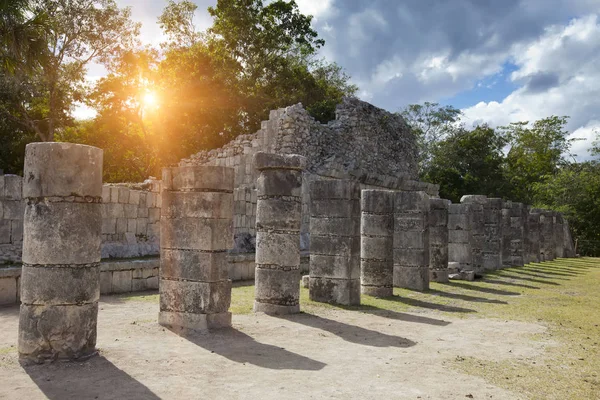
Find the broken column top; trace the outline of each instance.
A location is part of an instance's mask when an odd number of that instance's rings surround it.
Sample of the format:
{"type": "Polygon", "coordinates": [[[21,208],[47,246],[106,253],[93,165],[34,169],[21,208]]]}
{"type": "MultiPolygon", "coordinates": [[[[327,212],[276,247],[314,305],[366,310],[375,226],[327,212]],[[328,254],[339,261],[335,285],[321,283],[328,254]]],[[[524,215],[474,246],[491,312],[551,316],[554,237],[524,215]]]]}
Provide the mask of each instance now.
{"type": "Polygon", "coordinates": [[[462,203],[466,203],[485,204],[487,201],[487,196],[483,195],[463,195],[460,201],[462,203]]]}
{"type": "Polygon", "coordinates": [[[234,168],[219,166],[195,166],[193,167],[173,167],[163,168],[162,175],[163,189],[173,191],[204,191],[208,190],[215,191],[232,192],[234,177],[234,168]]]}
{"type": "Polygon", "coordinates": [[[25,152],[24,174],[23,197],[27,198],[50,197],[68,197],[72,196],[89,197],[102,197],[102,173],[103,151],[98,148],[90,146],[70,143],[41,142],[27,144],[25,152]],[[80,179],[83,175],[86,179],[80,179]]]}
{"type": "Polygon", "coordinates": [[[254,155],[254,165],[257,170],[278,169],[300,170],[301,171],[306,168],[306,158],[303,156],[295,154],[278,154],[262,152],[259,152],[254,155]]]}

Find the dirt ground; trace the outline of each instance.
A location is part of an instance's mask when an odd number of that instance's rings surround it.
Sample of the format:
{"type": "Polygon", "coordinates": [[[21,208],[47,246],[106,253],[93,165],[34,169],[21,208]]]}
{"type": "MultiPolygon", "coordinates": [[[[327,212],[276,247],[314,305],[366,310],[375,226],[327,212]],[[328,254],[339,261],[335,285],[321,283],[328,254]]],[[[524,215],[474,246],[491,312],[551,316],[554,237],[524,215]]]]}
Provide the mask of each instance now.
{"type": "Polygon", "coordinates": [[[303,314],[282,318],[259,315],[233,315],[233,328],[187,338],[183,338],[157,325],[158,303],[146,301],[124,301],[123,297],[110,296],[101,298],[97,342],[101,354],[87,361],[23,367],[18,363],[16,348],[18,307],[0,308],[0,399],[268,399],[462,399],[520,399],[520,395],[486,383],[482,378],[461,374],[448,365],[451,361],[471,356],[493,360],[533,358],[542,354],[549,341],[531,340],[532,335],[542,333],[546,328],[537,324],[481,318],[452,318],[430,309],[418,309],[414,312],[369,313],[339,309],[323,309],[314,314],[303,314]]]}

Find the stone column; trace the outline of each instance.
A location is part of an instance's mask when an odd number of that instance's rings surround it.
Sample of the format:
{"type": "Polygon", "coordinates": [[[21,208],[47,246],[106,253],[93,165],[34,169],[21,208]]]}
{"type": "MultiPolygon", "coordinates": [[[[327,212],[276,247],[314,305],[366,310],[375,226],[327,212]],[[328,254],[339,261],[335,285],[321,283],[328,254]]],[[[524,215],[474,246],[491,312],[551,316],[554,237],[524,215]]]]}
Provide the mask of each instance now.
{"type": "Polygon", "coordinates": [[[484,272],[483,255],[483,251],[485,239],[484,206],[487,201],[487,197],[483,195],[466,195],[461,198],[461,203],[470,205],[469,212],[470,236],[470,241],[472,256],[472,269],[475,273],[480,274],[484,272]]]}
{"type": "Polygon", "coordinates": [[[425,192],[416,192],[401,191],[395,192],[394,205],[394,238],[393,242],[394,278],[394,286],[416,290],[427,290],[429,286],[429,212],[430,208],[429,197],[425,192]]]}
{"type": "Polygon", "coordinates": [[[448,267],[449,255],[448,251],[449,245],[448,220],[448,211],[449,201],[444,199],[434,198],[429,199],[430,206],[429,221],[429,277],[430,281],[439,282],[448,282],[448,267]]]}
{"type": "Polygon", "coordinates": [[[449,262],[458,262],[461,270],[472,270],[472,253],[470,239],[470,204],[450,204],[448,210],[448,239],[449,237],[448,252],[449,262]]]}
{"type": "Polygon", "coordinates": [[[524,232],[523,211],[524,207],[523,203],[513,202],[511,212],[510,234],[511,248],[511,257],[513,266],[524,266],[524,232]]]}
{"type": "Polygon", "coordinates": [[[555,211],[554,222],[554,230],[555,252],[555,258],[561,258],[565,257],[564,254],[564,241],[565,243],[564,234],[564,219],[561,213],[555,211]]]}
{"type": "Polygon", "coordinates": [[[484,270],[496,270],[502,268],[502,227],[501,223],[502,207],[502,199],[498,198],[488,198],[484,206],[485,241],[483,250],[484,266],[484,270]]]}
{"type": "Polygon", "coordinates": [[[552,212],[553,211],[536,209],[540,214],[540,257],[541,261],[550,261],[554,259],[555,248],[554,237],[554,216],[552,212]]]}
{"type": "Polygon", "coordinates": [[[254,311],[275,314],[287,314],[299,312],[300,274],[300,236],[302,201],[302,173],[306,164],[306,159],[298,155],[282,155],[259,152],[254,157],[255,168],[260,171],[257,181],[256,251],[255,298],[254,311]]]}
{"type": "Polygon", "coordinates": [[[309,295],[311,300],[315,301],[348,305],[355,305],[360,304],[360,188],[358,183],[345,180],[324,180],[311,182],[310,187],[310,240],[309,295]]]}
{"type": "Polygon", "coordinates": [[[24,170],[23,193],[25,200],[23,258],[18,350],[22,359],[38,362],[60,359],[74,360],[88,358],[96,353],[97,319],[99,292],[99,270],[101,238],[102,167],[103,151],[95,147],[66,143],[31,143],[26,146],[24,170]]]}
{"type": "Polygon", "coordinates": [[[563,224],[564,246],[564,257],[571,258],[571,257],[575,257],[575,253],[574,244],[570,232],[568,220],[563,217],[563,224]]]}
{"type": "Polygon", "coordinates": [[[528,206],[530,211],[527,216],[528,234],[525,238],[527,257],[527,263],[539,263],[541,259],[540,226],[540,220],[541,214],[534,209],[528,206]]]}
{"type": "Polygon", "coordinates": [[[361,199],[361,293],[377,297],[388,297],[393,295],[393,210],[394,192],[385,190],[362,190],[361,199]]]}
{"type": "Polygon", "coordinates": [[[225,252],[233,247],[233,193],[234,169],[216,166],[203,166],[201,167],[175,167],[163,169],[161,223],[161,232],[160,301],[159,324],[180,332],[191,330],[200,331],[216,328],[231,326],[231,314],[228,310],[231,302],[231,282],[228,278],[228,266],[225,252]]]}
{"type": "Polygon", "coordinates": [[[511,220],[513,203],[509,200],[504,200],[502,206],[502,213],[501,217],[502,231],[502,268],[510,268],[513,264],[511,248],[511,220]]]}

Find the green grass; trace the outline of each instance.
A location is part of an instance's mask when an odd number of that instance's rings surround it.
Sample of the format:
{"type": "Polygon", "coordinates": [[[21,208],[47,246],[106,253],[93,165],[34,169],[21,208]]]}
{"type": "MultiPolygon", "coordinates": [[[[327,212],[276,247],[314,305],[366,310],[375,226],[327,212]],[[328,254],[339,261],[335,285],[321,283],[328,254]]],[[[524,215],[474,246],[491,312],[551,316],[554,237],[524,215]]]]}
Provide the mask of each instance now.
{"type": "MultiPolygon", "coordinates": [[[[338,308],[368,313],[381,313],[432,310],[439,314],[456,318],[494,318],[535,323],[547,327],[546,332],[526,340],[551,340],[554,344],[547,347],[543,355],[534,359],[491,361],[471,357],[449,360],[448,365],[470,375],[478,376],[494,384],[522,394],[532,399],[600,399],[600,258],[580,258],[576,259],[560,259],[550,262],[532,264],[488,273],[484,279],[472,282],[454,281],[447,284],[432,283],[430,291],[420,292],[396,288],[392,298],[379,299],[363,295],[360,306],[341,307],[309,301],[307,289],[301,288],[301,304],[303,312],[317,314],[338,308]]],[[[234,283],[230,312],[237,314],[248,314],[252,312],[254,289],[252,282],[234,283]]],[[[125,301],[145,301],[158,302],[158,295],[122,296],[125,301]]]]}

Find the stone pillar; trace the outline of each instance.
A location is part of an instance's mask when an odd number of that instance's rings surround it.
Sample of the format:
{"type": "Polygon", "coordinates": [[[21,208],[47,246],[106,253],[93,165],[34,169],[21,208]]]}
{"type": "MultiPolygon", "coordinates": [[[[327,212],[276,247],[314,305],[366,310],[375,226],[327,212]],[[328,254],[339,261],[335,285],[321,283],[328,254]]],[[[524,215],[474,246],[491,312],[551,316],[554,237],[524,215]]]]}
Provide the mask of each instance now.
{"type": "Polygon", "coordinates": [[[449,262],[459,262],[459,270],[472,270],[472,253],[470,239],[470,208],[471,204],[450,204],[448,210],[448,237],[449,241],[448,248],[448,252],[449,262]]]}
{"type": "Polygon", "coordinates": [[[401,191],[395,192],[394,205],[394,236],[393,245],[394,275],[394,286],[416,290],[427,290],[429,286],[429,212],[430,208],[429,197],[425,192],[418,192],[401,191]]]}
{"type": "Polygon", "coordinates": [[[26,146],[24,170],[23,193],[25,200],[23,258],[18,350],[22,359],[38,362],[60,359],[74,360],[88,358],[96,353],[97,318],[99,293],[99,270],[101,238],[102,166],[103,151],[95,147],[66,143],[31,143],[26,146]]]}
{"type": "Polygon", "coordinates": [[[527,263],[539,263],[541,259],[540,226],[540,220],[541,214],[536,209],[532,209],[529,205],[529,212],[527,216],[528,234],[525,238],[527,257],[527,263]]]}
{"type": "Polygon", "coordinates": [[[483,251],[485,239],[484,206],[487,201],[487,197],[483,195],[466,195],[461,198],[461,203],[470,205],[469,210],[470,238],[470,242],[472,257],[472,269],[475,273],[480,274],[484,272],[483,255],[483,251]]]}
{"type": "Polygon", "coordinates": [[[513,202],[511,212],[510,233],[512,266],[524,266],[524,230],[523,213],[524,207],[523,203],[513,202]]]}
{"type": "Polygon", "coordinates": [[[448,211],[449,201],[444,199],[434,198],[429,199],[430,206],[429,219],[429,277],[430,281],[439,282],[448,282],[448,263],[449,259],[448,250],[449,245],[448,220],[448,211]]]}
{"type": "Polygon", "coordinates": [[[485,243],[484,241],[483,256],[484,270],[496,270],[502,268],[502,227],[501,223],[502,207],[502,199],[498,198],[488,198],[484,205],[485,243]]]}
{"type": "Polygon", "coordinates": [[[574,244],[570,232],[568,220],[563,217],[563,221],[564,249],[564,257],[570,258],[575,257],[575,253],[574,244]]]}
{"type": "Polygon", "coordinates": [[[225,252],[233,247],[233,193],[234,169],[216,166],[203,166],[201,167],[175,167],[163,169],[162,186],[161,232],[160,301],[159,324],[180,332],[191,330],[200,331],[216,328],[231,326],[231,314],[228,310],[231,302],[231,282],[228,278],[228,266],[225,252]]]}
{"type": "Polygon", "coordinates": [[[555,252],[555,258],[561,258],[565,257],[564,252],[564,244],[565,240],[564,235],[564,219],[561,213],[555,211],[554,220],[554,230],[555,252]]]}
{"type": "Polygon", "coordinates": [[[388,297],[393,295],[393,232],[394,192],[385,190],[362,190],[361,199],[361,293],[377,297],[388,297]]]}
{"type": "Polygon", "coordinates": [[[323,180],[311,182],[310,187],[310,264],[309,295],[311,300],[315,301],[348,305],[360,305],[360,188],[358,183],[345,180],[323,180]]]}
{"type": "Polygon", "coordinates": [[[300,273],[300,236],[302,201],[302,173],[306,164],[306,159],[298,155],[282,155],[259,152],[254,157],[255,168],[260,172],[257,182],[256,253],[255,296],[254,311],[275,314],[299,313],[300,273]]]}
{"type": "Polygon", "coordinates": [[[536,209],[535,210],[540,212],[540,257],[541,261],[550,261],[554,259],[555,250],[554,235],[554,216],[552,212],[553,211],[536,209]]]}
{"type": "Polygon", "coordinates": [[[509,200],[504,200],[502,206],[501,216],[502,232],[502,268],[508,268],[512,266],[511,237],[511,220],[513,203],[509,200]]]}

